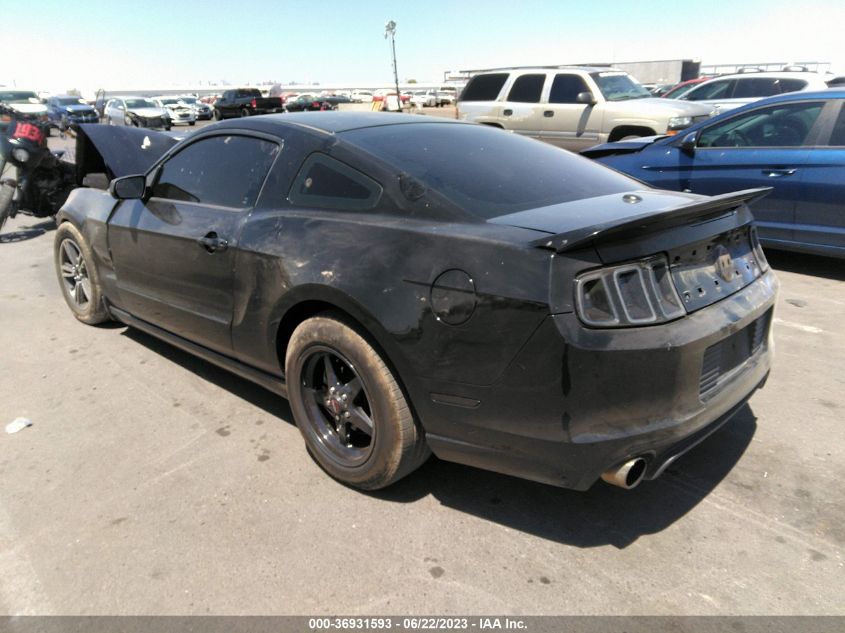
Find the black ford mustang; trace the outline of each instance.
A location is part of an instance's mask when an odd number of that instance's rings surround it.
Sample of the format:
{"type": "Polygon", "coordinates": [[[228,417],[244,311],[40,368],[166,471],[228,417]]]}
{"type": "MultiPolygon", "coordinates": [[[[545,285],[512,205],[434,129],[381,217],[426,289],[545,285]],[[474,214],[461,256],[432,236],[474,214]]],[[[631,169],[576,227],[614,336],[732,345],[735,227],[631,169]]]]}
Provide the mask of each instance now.
{"type": "Polygon", "coordinates": [[[676,458],[728,420],[766,379],[771,362],[770,327],[777,282],[759,247],[746,203],[766,192],[755,190],[713,197],[658,191],[566,151],[484,126],[418,116],[329,112],[263,116],[217,123],[181,141],[140,130],[82,129],[79,168],[113,178],[108,192],[88,187],[75,190],[58,216],[55,256],[59,281],[70,309],[82,322],[97,323],[112,318],[155,335],[287,397],[309,450],[327,472],[343,482],[368,490],[386,486],[418,467],[430,455],[566,487],[586,489],[600,477],[626,488],[657,476],[676,458]]]}

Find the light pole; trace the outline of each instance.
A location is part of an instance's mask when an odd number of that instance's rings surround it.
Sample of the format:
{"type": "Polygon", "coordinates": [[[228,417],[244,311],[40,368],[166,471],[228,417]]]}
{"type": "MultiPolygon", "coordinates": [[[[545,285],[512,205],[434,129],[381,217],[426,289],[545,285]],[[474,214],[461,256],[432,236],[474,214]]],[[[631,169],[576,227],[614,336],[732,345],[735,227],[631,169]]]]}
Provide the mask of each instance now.
{"type": "Polygon", "coordinates": [[[401,100],[399,90],[395,45],[395,37],[396,25],[395,21],[391,20],[385,24],[385,30],[384,37],[387,38],[389,34],[391,40],[393,68],[395,85],[397,102],[400,112],[401,110],[401,100]]]}

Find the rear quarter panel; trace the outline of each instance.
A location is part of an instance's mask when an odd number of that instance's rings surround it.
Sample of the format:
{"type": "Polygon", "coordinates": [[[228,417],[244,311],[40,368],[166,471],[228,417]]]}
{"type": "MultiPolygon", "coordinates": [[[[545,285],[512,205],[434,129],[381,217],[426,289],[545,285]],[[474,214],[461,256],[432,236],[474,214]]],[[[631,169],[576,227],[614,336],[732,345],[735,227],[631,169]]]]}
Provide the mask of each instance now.
{"type": "Polygon", "coordinates": [[[382,215],[350,215],[344,212],[308,211],[289,212],[269,211],[253,216],[242,232],[235,284],[234,346],[242,360],[277,375],[284,369],[275,344],[281,318],[302,301],[317,300],[338,306],[364,326],[386,353],[407,384],[415,376],[477,384],[490,384],[498,377],[548,312],[548,282],[550,253],[526,246],[536,231],[479,225],[462,233],[460,227],[409,220],[387,219],[382,215]],[[431,285],[442,272],[456,269],[464,271],[473,279],[478,307],[466,323],[452,327],[438,320],[431,307],[431,285]],[[507,234],[508,240],[495,238],[507,234]]]}

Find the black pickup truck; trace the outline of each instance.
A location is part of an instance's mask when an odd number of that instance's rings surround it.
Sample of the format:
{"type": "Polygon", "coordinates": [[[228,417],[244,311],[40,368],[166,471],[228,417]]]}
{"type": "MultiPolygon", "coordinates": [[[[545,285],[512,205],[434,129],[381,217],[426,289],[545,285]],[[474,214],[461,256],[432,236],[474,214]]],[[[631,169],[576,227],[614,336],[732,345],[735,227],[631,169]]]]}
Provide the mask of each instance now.
{"type": "Polygon", "coordinates": [[[214,103],[214,120],[220,120],[233,117],[241,117],[264,114],[283,112],[283,101],[281,97],[262,97],[259,89],[240,88],[225,91],[221,97],[214,103]]]}

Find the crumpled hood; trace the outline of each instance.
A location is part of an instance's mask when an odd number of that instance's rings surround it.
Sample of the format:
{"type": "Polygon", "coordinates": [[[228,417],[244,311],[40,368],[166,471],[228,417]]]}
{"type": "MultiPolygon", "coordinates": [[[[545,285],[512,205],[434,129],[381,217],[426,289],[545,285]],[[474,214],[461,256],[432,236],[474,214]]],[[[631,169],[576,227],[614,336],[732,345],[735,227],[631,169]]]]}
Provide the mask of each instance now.
{"type": "Polygon", "coordinates": [[[128,112],[132,113],[145,118],[152,118],[156,117],[163,116],[166,110],[160,108],[154,107],[153,108],[147,107],[143,107],[141,108],[129,108],[128,112]]]}
{"type": "Polygon", "coordinates": [[[93,113],[94,111],[93,107],[86,105],[78,104],[80,105],[69,105],[61,106],[61,108],[74,114],[84,114],[93,113]]]}
{"type": "Polygon", "coordinates": [[[127,126],[108,126],[96,124],[81,124],[77,133],[76,149],[77,183],[81,184],[85,175],[92,173],[105,173],[109,180],[128,175],[143,174],[163,155],[180,140],[179,135],[158,132],[127,126]]]}

